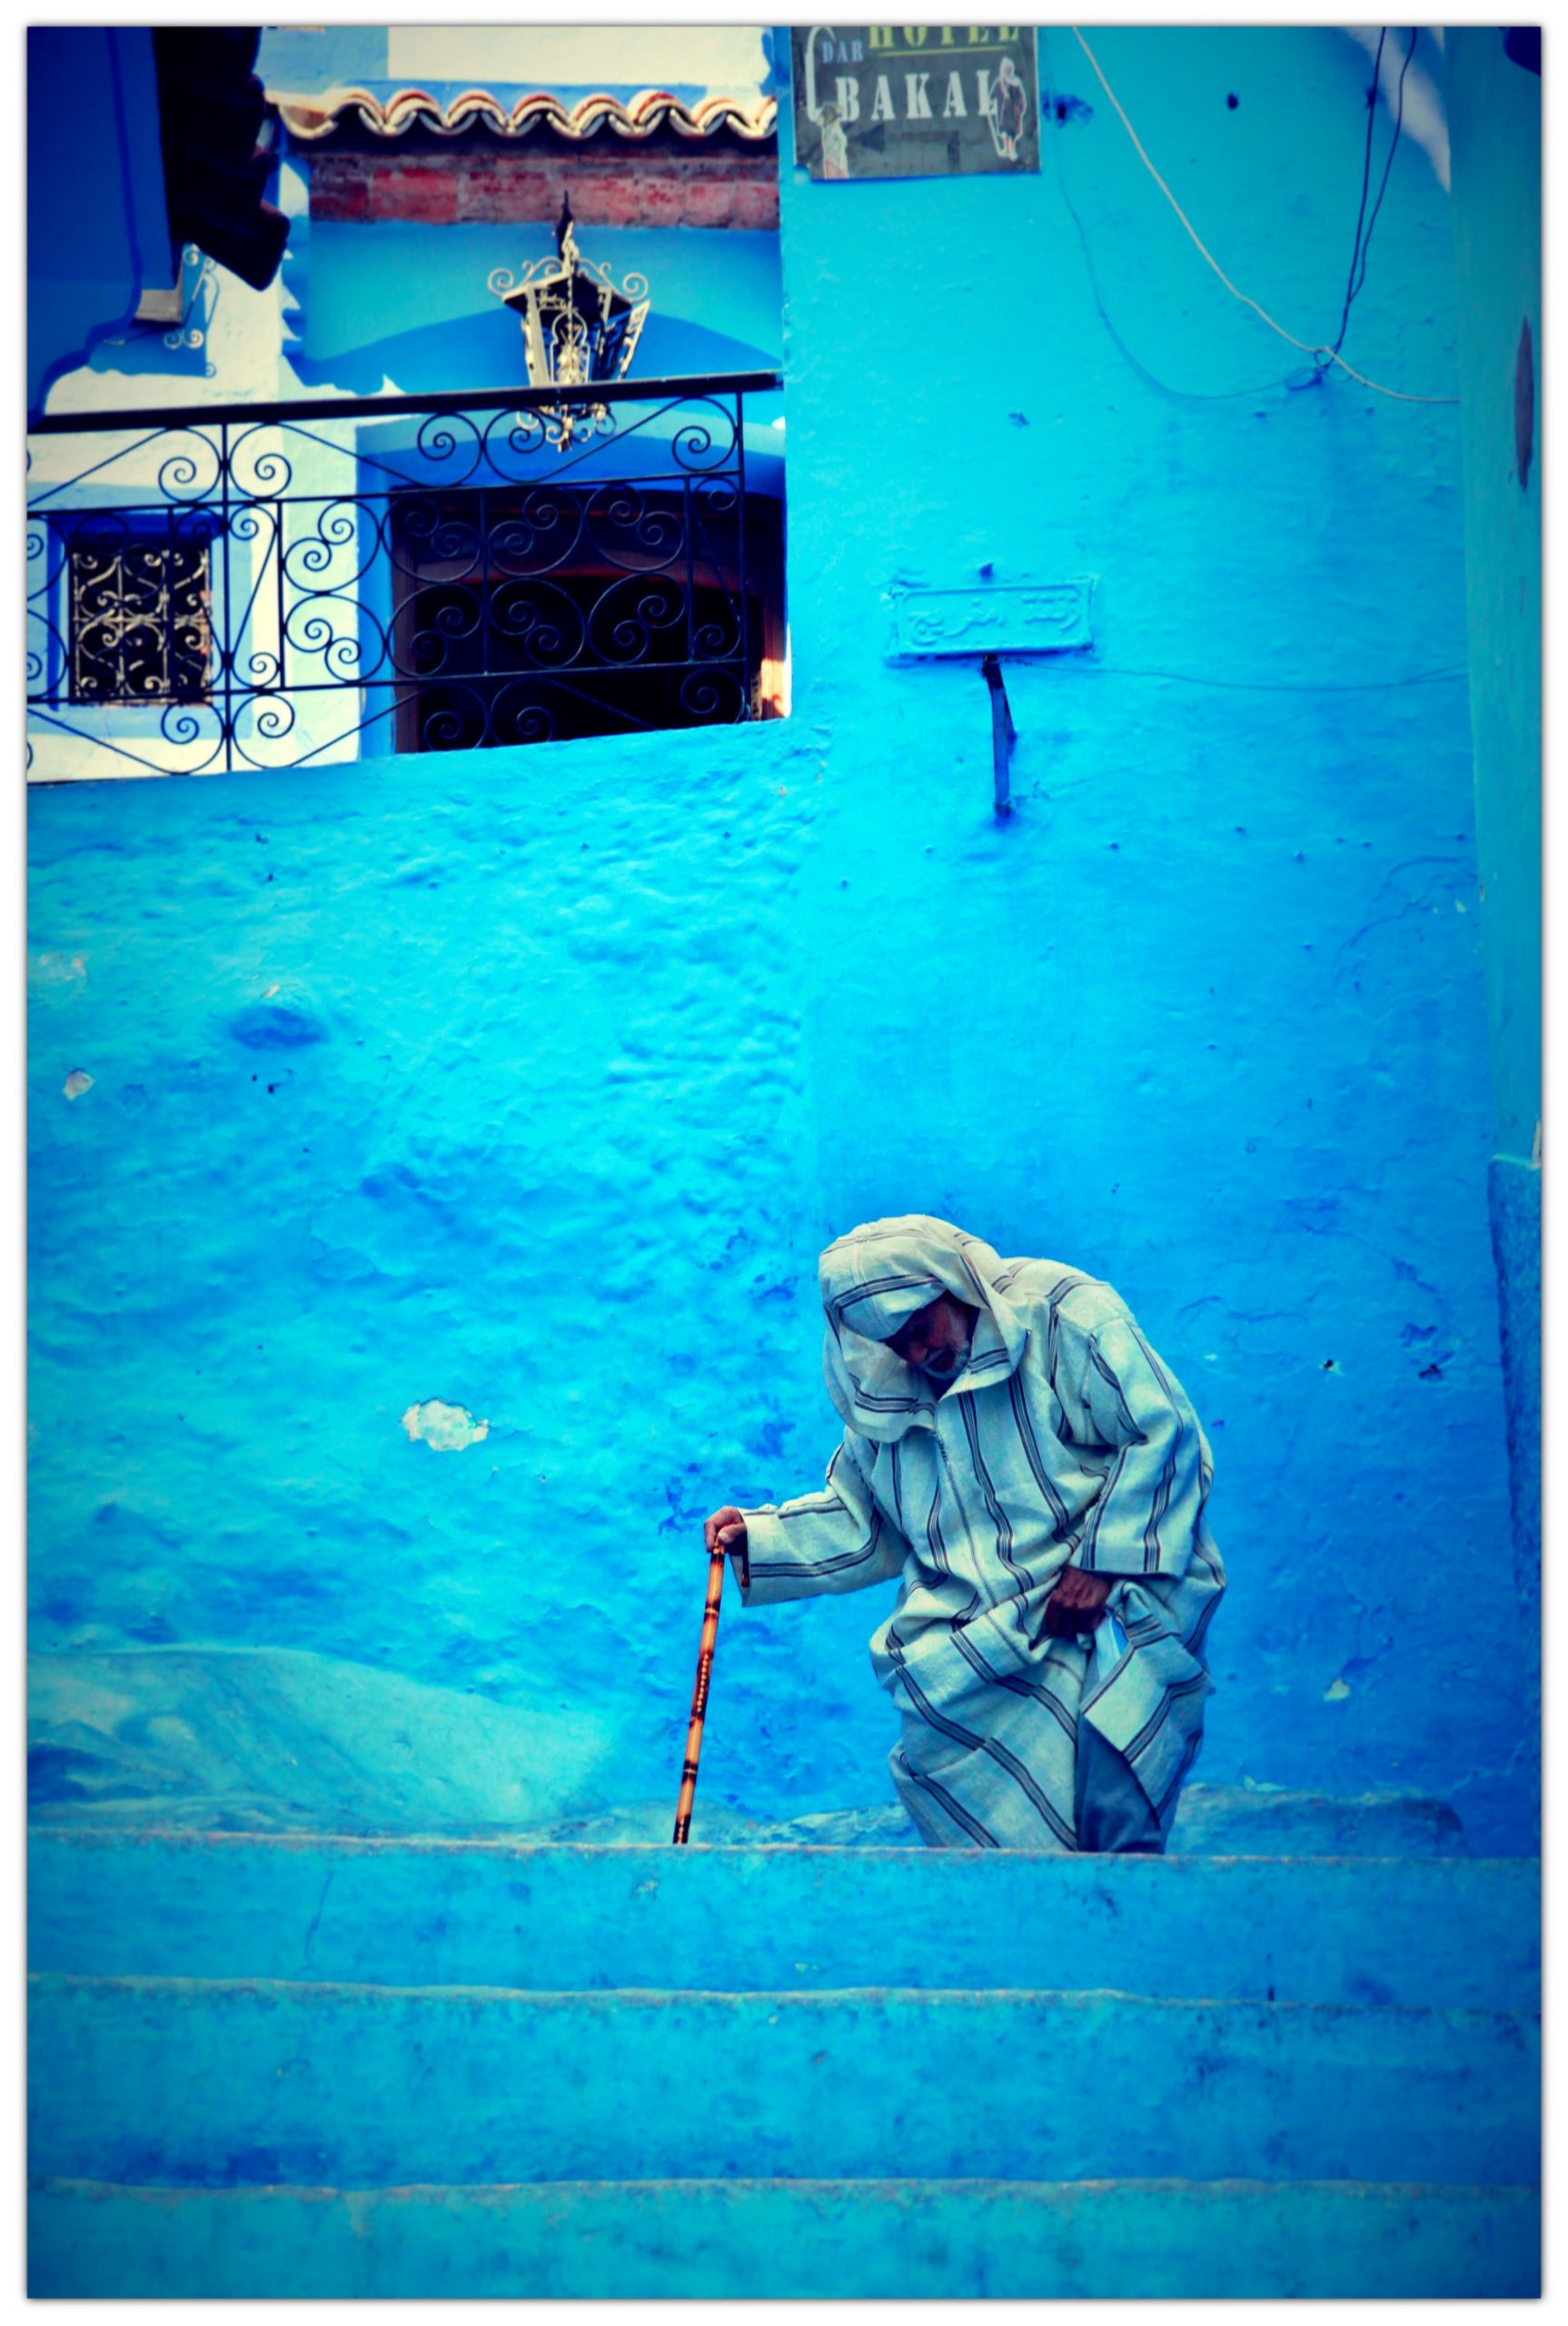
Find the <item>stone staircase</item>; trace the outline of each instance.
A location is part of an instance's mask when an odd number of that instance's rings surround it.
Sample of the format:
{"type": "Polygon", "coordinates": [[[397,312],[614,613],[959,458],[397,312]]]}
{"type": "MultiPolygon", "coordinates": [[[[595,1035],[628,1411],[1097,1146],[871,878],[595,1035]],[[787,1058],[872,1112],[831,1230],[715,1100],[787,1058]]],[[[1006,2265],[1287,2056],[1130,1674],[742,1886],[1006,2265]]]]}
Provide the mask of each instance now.
{"type": "Polygon", "coordinates": [[[658,1845],[114,1831],[38,1828],[30,1842],[32,2292],[35,2296],[397,2297],[1530,2296],[1539,2290],[1539,1873],[1534,1861],[1362,1857],[1067,1858],[888,1847],[658,1845]]]}

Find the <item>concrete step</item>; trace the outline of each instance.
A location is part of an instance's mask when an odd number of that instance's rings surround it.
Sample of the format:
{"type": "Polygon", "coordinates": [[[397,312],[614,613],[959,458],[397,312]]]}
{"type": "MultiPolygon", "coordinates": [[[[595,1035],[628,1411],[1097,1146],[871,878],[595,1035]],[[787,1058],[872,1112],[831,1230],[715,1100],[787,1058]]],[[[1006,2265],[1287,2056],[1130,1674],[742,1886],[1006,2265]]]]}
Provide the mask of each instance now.
{"type": "Polygon", "coordinates": [[[1531,2011],[1539,2007],[1541,1912],[1538,1861],[1446,1859],[1087,1858],[898,1848],[721,1848],[36,1830],[29,1840],[29,1961],[35,1971],[548,1989],[902,1986],[1110,1988],[1145,1994],[1531,2011]]]}
{"type": "Polygon", "coordinates": [[[103,1978],[49,1973],[32,1979],[32,2165],[35,2172],[126,2183],[399,2184],[680,2177],[880,2177],[891,2164],[916,2177],[1347,2179],[1531,2185],[1538,2181],[1539,2025],[1524,2014],[1396,2007],[1166,2001],[1107,1993],[870,1989],[821,1993],[521,1993],[506,1990],[103,1978]]]}
{"type": "MultiPolygon", "coordinates": [[[[385,1668],[298,1649],[171,1646],[36,1653],[28,1658],[29,1797],[40,1823],[71,1826],[515,1839],[667,1843],[671,1831],[680,1738],[672,1738],[669,1790],[643,1801],[618,1796],[614,1725],[580,1698],[570,1708],[506,1704],[463,1688],[428,1685],[385,1668]]],[[[1411,1792],[1326,1797],[1265,1784],[1210,1785],[1200,1779],[1183,1789],[1174,1845],[1183,1854],[1418,1856],[1469,1854],[1463,1827],[1450,1804],[1411,1792]]],[[[759,1819],[703,1781],[693,1830],[700,1843],[914,1844],[917,1835],[896,1801],[759,1819]]]]}
{"type": "Polygon", "coordinates": [[[890,2180],[575,2182],[475,2188],[158,2190],[52,2180],[30,2194],[29,2293],[35,2298],[1531,2298],[1540,2291],[1540,2200],[1534,2190],[1341,2182],[937,2181],[890,2180]]]}

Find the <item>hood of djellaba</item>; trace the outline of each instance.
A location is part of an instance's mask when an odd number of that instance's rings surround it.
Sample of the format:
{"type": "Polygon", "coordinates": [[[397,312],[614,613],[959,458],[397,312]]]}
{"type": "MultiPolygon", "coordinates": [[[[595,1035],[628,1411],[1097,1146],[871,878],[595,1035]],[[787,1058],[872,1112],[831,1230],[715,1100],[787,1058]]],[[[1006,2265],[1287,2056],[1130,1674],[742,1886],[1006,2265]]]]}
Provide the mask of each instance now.
{"type": "Polygon", "coordinates": [[[873,1441],[892,1442],[914,1426],[931,1426],[938,1401],[935,1387],[918,1369],[905,1363],[886,1342],[908,1318],[947,1290],[978,1311],[968,1361],[951,1389],[988,1386],[1010,1375],[1022,1357],[1028,1330],[1007,1296],[1007,1287],[1020,1264],[1003,1260],[990,1245],[948,1222],[925,1215],[908,1215],[860,1225],[828,1246],[819,1257],[819,1276],[825,1318],[824,1376],[832,1402],[847,1424],[873,1441]]]}

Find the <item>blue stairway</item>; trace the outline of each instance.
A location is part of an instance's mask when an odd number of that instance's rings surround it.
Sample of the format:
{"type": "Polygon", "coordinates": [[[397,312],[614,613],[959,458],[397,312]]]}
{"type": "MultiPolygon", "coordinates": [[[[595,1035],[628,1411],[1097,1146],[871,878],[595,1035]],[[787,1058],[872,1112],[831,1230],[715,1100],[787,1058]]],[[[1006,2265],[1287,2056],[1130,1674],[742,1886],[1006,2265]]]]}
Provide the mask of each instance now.
{"type": "Polygon", "coordinates": [[[31,2291],[35,2296],[395,2297],[1529,2296],[1539,2291],[1539,1874],[1535,1862],[1450,1856],[1068,1858],[893,1847],[709,1846],[59,1829],[31,1837],[31,2291]]]}

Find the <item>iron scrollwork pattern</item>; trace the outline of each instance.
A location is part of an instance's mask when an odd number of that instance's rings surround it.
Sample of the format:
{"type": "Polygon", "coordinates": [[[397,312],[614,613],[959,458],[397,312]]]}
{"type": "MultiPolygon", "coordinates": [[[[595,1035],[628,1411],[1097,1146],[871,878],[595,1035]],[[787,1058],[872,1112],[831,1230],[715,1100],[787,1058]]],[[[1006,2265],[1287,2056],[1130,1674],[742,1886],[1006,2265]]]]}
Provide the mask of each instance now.
{"type": "Polygon", "coordinates": [[[65,542],[69,577],[69,700],[81,705],[200,701],[207,692],[211,651],[210,535],[203,526],[190,523],[150,535],[117,515],[101,513],[72,527],[65,542]]]}
{"type": "Polygon", "coordinates": [[[28,535],[28,699],[33,725],[159,773],[295,765],[369,751],[463,749],[747,720],[759,714],[766,630],[780,626],[781,562],[776,502],[747,492],[744,395],[778,379],[751,373],[737,379],[610,386],[608,421],[590,443],[559,447],[535,391],[501,398],[379,399],[93,420],[92,458],[60,478],[59,436],[86,433],[89,422],[44,423],[35,440],[28,535]]]}

